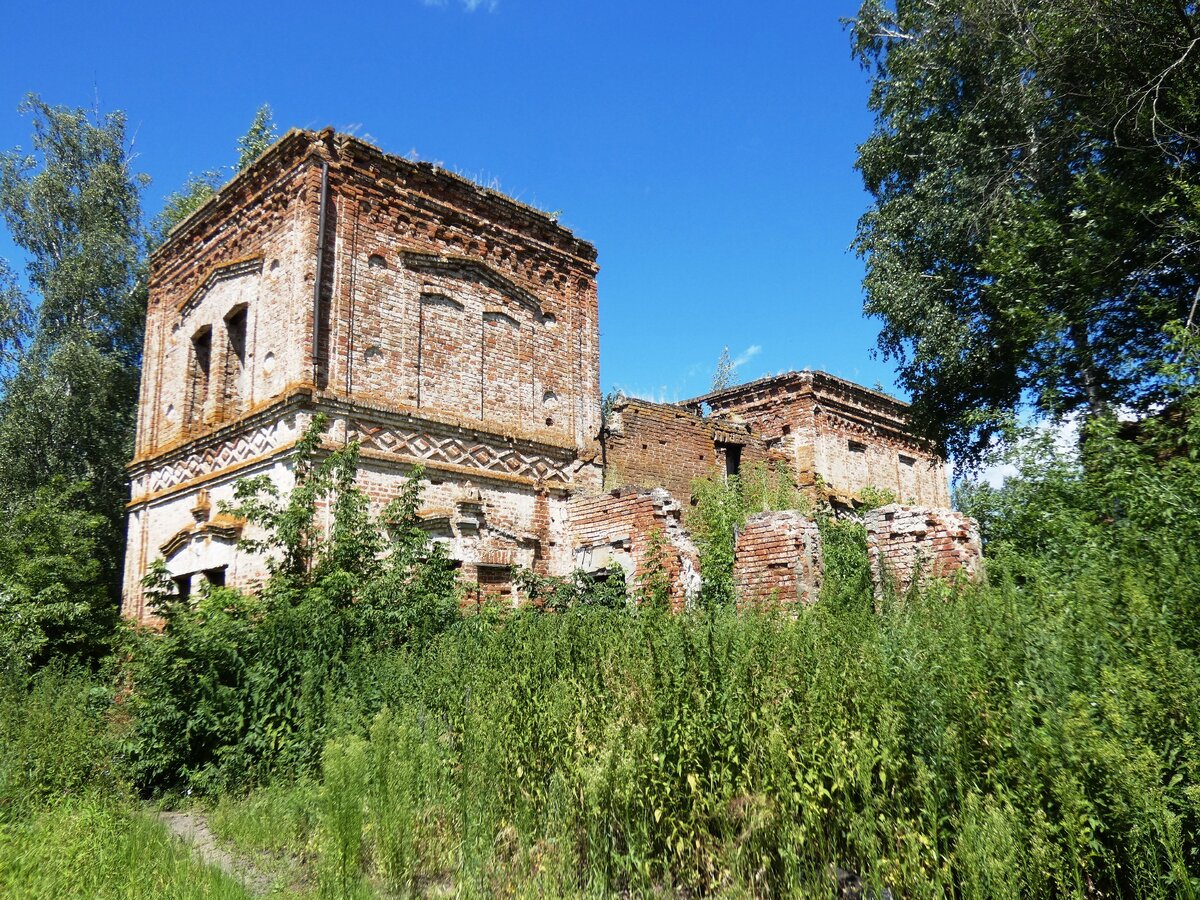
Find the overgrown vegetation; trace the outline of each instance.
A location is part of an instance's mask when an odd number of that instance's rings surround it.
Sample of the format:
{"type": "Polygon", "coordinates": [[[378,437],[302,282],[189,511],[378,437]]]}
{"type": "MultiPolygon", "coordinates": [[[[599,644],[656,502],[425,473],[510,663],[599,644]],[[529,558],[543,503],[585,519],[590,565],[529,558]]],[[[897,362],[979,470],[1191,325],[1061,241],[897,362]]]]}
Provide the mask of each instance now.
{"type": "MultiPolygon", "coordinates": [[[[449,561],[418,526],[420,472],[380,517],[355,485],[357,447],[322,448],[319,419],[296,449],[297,487],[285,496],[266,478],[243,481],[231,508],[273,561],[269,582],[253,594],[213,587],[182,603],[160,566],[148,583],[166,623],[161,635],[116,628],[110,600],[119,568],[120,466],[128,457],[145,250],[213,189],[203,175],[175,197],[148,239],[141,231],[140,180],[127,168],[123,120],[31,102],[36,152],[0,157],[0,214],[31,261],[32,304],[4,265],[0,270],[0,891],[7,896],[242,897],[245,891],[188,855],[146,814],[144,802],[198,803],[230,845],[280,856],[303,874],[296,889],[334,898],[422,894],[836,896],[851,888],[879,897],[1194,897],[1200,893],[1200,417],[1193,331],[1182,315],[1192,288],[1195,140],[1193,5],[1145,3],[1136,29],[1120,28],[1124,11],[1061,1],[1032,5],[867,2],[855,30],[857,53],[874,68],[880,127],[860,159],[878,202],[859,235],[870,262],[871,309],[885,316],[884,348],[900,355],[926,424],[945,422],[940,437],[977,452],[1014,414],[1023,391],[1049,412],[1089,409],[1077,456],[1030,438],[1011,445],[1020,473],[999,488],[969,487],[959,502],[982,522],[989,557],[986,584],[934,586],[876,599],[861,524],[824,520],[825,579],[819,604],[792,610],[735,610],[731,557],[737,530],[754,511],[799,505],[791,482],[765,470],[699,485],[693,519],[707,584],[699,608],[671,616],[659,534],[640,579],[518,575],[529,605],[509,611],[483,601],[464,616],[449,561]],[[1109,406],[1132,399],[1154,412],[1132,427],[1116,422],[1109,406]],[[1160,74],[1153,104],[1143,79],[1160,74]]],[[[239,147],[240,165],[260,152],[273,128],[263,113],[239,147]]]]}
{"type": "Polygon", "coordinates": [[[455,575],[439,545],[430,545],[418,525],[420,471],[377,520],[369,515],[366,495],[354,485],[358,447],[352,444],[318,458],[325,419],[318,416],[297,447],[295,487],[285,499],[267,477],[240,481],[230,510],[267,536],[249,545],[272,555],[271,578],[264,590],[251,596],[229,588],[209,588],[195,603],[179,601],[161,566],[146,579],[166,623],[162,635],[137,635],[130,646],[132,694],[127,702],[134,721],[126,739],[133,780],[146,791],[195,790],[210,793],[278,772],[312,769],[338,716],[339,699],[354,692],[364,661],[412,642],[421,646],[458,616],[455,575]],[[333,514],[333,525],[325,535],[316,521],[322,508],[333,514]]]}
{"type": "Polygon", "coordinates": [[[797,490],[790,472],[785,467],[757,464],[749,467],[742,474],[729,476],[715,474],[695,482],[692,490],[697,504],[688,511],[686,522],[697,544],[703,579],[700,601],[702,606],[709,608],[732,605],[736,601],[733,578],[734,558],[737,535],[750,515],[770,510],[807,509],[808,504],[797,490]]]}
{"type": "MultiPolygon", "coordinates": [[[[1196,401],[1179,398],[1184,415],[1143,423],[1135,441],[1105,422],[1091,429],[1079,461],[1028,449],[1022,477],[963,498],[989,533],[989,584],[973,587],[937,586],[876,607],[859,525],[830,523],[826,538],[827,580],[820,604],[784,613],[715,606],[680,615],[653,614],[654,578],[633,586],[641,607],[615,588],[620,579],[560,581],[525,576],[536,606],[458,616],[444,562],[415,525],[416,487],[376,520],[353,484],[355,447],[323,453],[315,427],[304,442],[299,488],[285,498],[252,481],[239,491],[239,511],[264,527],[279,564],[258,596],[213,588],[191,608],[164,600],[165,632],[135,637],[118,704],[105,681],[50,669],[6,684],[3,724],[4,859],[43,846],[50,829],[77,835],[81,822],[129,822],[129,805],[104,806],[100,799],[128,779],[144,794],[204,796],[218,833],[245,846],[293,856],[325,896],[447,891],[462,895],[726,892],[760,895],[834,896],[833,866],[895,896],[1191,896],[1200,886],[1200,637],[1195,618],[1200,552],[1196,401]],[[312,528],[319,507],[340,511],[329,532],[312,528]]],[[[750,475],[718,508],[758,509],[780,485],[750,489],[750,475]]],[[[38,884],[30,865],[11,863],[13,883],[38,884]]],[[[136,826],[121,840],[150,841],[136,826]]]]}

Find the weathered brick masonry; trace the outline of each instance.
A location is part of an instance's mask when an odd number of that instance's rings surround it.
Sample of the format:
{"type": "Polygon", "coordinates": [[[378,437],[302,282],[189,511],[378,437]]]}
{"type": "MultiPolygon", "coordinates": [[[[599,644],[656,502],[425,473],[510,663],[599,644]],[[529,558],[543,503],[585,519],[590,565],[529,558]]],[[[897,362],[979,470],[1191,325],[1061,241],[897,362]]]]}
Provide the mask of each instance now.
{"type": "Polygon", "coordinates": [[[867,487],[891,491],[899,501],[937,506],[949,506],[948,483],[943,459],[932,446],[908,431],[907,405],[891,397],[819,371],[802,371],[769,377],[695,398],[682,405],[697,411],[707,406],[714,415],[737,416],[759,434],[768,448],[778,450],[789,460],[798,483],[813,499],[826,500],[844,508],[853,507],[867,487]]]}
{"type": "Polygon", "coordinates": [[[974,520],[950,509],[891,504],[868,512],[863,518],[868,534],[868,552],[877,591],[881,590],[885,581],[892,580],[899,591],[907,590],[916,578],[948,578],[958,573],[973,581],[982,575],[982,551],[978,527],[974,520]]]}
{"type": "Polygon", "coordinates": [[[657,488],[652,490],[624,487],[596,497],[581,497],[572,501],[570,509],[575,568],[596,573],[615,563],[625,572],[627,582],[635,586],[647,572],[651,539],[656,532],[663,542],[660,562],[671,585],[671,603],[677,609],[682,609],[695,599],[700,587],[699,560],[697,549],[681,523],[681,507],[665,489],[657,488]]]}
{"type": "Polygon", "coordinates": [[[290,451],[312,417],[322,411],[331,419],[330,442],[360,439],[364,464],[360,480],[381,506],[418,464],[424,467],[427,522],[435,538],[449,542],[467,577],[502,587],[512,564],[565,573],[573,563],[566,522],[566,499],[572,491],[598,490],[599,372],[595,249],[539,212],[434,167],[390,156],[361,141],[329,131],[292,131],[171,234],[152,259],[136,457],[133,461],[124,611],[129,616],[146,618],[140,582],[151,560],[161,555],[183,586],[198,578],[251,586],[263,573],[263,561],[238,550],[234,530],[212,518],[218,501],[229,498],[236,478],[268,472],[285,491],[291,485],[290,451]]]}
{"type": "Polygon", "coordinates": [[[782,604],[815,602],[819,597],[824,568],[821,537],[817,523],[795,510],[775,512],[764,512],[749,517],[738,536],[735,552],[734,578],[740,604],[750,604],[769,602],[782,604]]]}
{"type": "Polygon", "coordinates": [[[690,503],[694,481],[715,474],[736,474],[740,469],[758,464],[784,463],[782,455],[770,452],[763,441],[747,424],[727,418],[704,417],[674,404],[663,404],[632,398],[621,398],[614,406],[602,435],[605,482],[610,487],[625,485],[664,488],[682,503],[690,503]]]}
{"type": "MultiPolygon", "coordinates": [[[[850,507],[867,486],[892,490],[899,498],[935,507],[948,505],[944,466],[932,449],[907,432],[904,404],[824,373],[790,373],[671,405],[624,399],[601,431],[596,249],[540,212],[428,164],[410,162],[330,130],[290,132],[171,233],[152,258],[125,573],[124,613],[149,620],[140,580],[159,556],[184,592],[201,580],[251,587],[265,575],[265,560],[237,547],[246,525],[218,512],[239,478],[266,473],[283,492],[292,487],[294,445],[317,414],[329,417],[326,447],[361,442],[359,482],[379,511],[421,466],[424,526],[487,592],[516,600],[509,577],[515,565],[557,575],[619,563],[631,581],[644,572],[651,533],[662,533],[675,606],[689,603],[699,586],[697,553],[681,524],[679,501],[689,504],[693,480],[765,463],[787,466],[814,498],[850,507]],[[630,488],[602,495],[603,477],[630,488]]],[[[816,596],[821,566],[815,526],[789,512],[754,519],[741,536],[737,575],[747,601],[776,594],[806,602],[816,596]]],[[[970,541],[953,518],[931,510],[940,527],[925,530],[936,571],[973,566],[970,541]]],[[[873,544],[877,558],[900,570],[926,547],[902,529],[873,544]]]]}

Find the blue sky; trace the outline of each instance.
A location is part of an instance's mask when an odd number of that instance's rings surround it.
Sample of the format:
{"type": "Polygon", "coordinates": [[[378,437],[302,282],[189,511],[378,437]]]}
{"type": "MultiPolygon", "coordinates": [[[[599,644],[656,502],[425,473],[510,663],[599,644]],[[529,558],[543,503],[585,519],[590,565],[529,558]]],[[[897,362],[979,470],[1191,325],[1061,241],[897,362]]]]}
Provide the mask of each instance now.
{"type": "MultiPolygon", "coordinates": [[[[770,0],[750,3],[605,0],[397,0],[349,4],[105,3],[18,4],[7,9],[0,49],[0,148],[28,144],[29,122],[15,112],[22,95],[35,90],[51,103],[124,109],[129,118],[138,168],[153,177],[145,201],[150,214],[189,174],[233,162],[234,144],[262,102],[272,103],[278,125],[351,130],[388,150],[437,162],[547,210],[561,210],[561,221],[599,249],[603,386],[657,399],[680,400],[706,391],[724,345],[738,362],[738,381],[806,366],[893,390],[893,368],[870,355],[879,325],[862,317],[861,264],[847,248],[868,199],[853,168],[855,148],[870,131],[866,75],[851,58],[841,18],[855,13],[855,2],[770,0]]],[[[0,254],[13,255],[0,237],[0,254]]]]}

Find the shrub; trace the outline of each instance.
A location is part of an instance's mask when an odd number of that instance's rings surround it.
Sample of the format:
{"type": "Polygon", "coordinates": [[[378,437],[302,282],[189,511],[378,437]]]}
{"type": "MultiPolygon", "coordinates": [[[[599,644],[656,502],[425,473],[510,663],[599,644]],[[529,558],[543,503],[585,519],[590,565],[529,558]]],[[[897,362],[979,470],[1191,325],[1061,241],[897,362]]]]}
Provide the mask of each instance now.
{"type": "Polygon", "coordinates": [[[0,665],[11,671],[33,671],[52,661],[82,663],[95,667],[111,650],[117,618],[98,558],[108,524],[104,516],[87,512],[83,501],[92,490],[87,482],[69,484],[57,481],[39,488],[13,508],[0,509],[0,665]]]}
{"type": "Polygon", "coordinates": [[[710,608],[732,605],[736,600],[733,573],[737,536],[749,515],[769,510],[808,509],[808,503],[797,491],[790,472],[785,468],[755,464],[739,475],[727,476],[715,475],[695,481],[692,485],[697,505],[688,512],[687,523],[695,539],[699,552],[702,578],[701,605],[710,608]]]}
{"type": "Polygon", "coordinates": [[[429,543],[418,522],[420,470],[415,470],[402,494],[377,520],[368,514],[367,497],[354,485],[358,450],[354,444],[317,459],[324,418],[318,417],[299,444],[294,491],[284,498],[268,479],[250,479],[237,485],[235,503],[226,509],[258,526],[266,536],[248,547],[269,555],[271,574],[267,586],[254,597],[228,588],[207,588],[193,604],[172,599],[161,565],[152,569],[148,586],[166,622],[162,635],[134,634],[130,653],[131,707],[135,717],[126,748],[135,782],[146,790],[191,789],[212,793],[245,779],[261,779],[276,771],[312,771],[329,734],[329,710],[346,686],[349,664],[360,656],[429,639],[457,619],[455,578],[444,552],[429,543]],[[335,514],[328,534],[317,528],[317,507],[326,502],[335,514]]]}

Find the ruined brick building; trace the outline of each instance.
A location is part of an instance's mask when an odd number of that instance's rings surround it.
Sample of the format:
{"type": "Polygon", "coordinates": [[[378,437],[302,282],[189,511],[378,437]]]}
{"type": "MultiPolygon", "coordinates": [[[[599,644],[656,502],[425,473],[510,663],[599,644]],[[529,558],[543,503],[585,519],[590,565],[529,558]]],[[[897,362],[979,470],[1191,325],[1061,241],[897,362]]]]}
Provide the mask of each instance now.
{"type": "Polygon", "coordinates": [[[681,603],[699,585],[695,551],[681,522],[692,479],[758,462],[789,466],[801,487],[848,506],[865,486],[891,490],[902,500],[934,508],[948,505],[945,473],[939,456],[906,431],[903,403],[822,373],[794,372],[669,406],[628,399],[618,404],[605,429],[601,421],[596,250],[545,214],[428,164],[411,162],[329,129],[318,133],[294,129],[172,232],[152,259],[136,449],[131,475],[124,613],[136,619],[150,618],[140,583],[152,560],[162,557],[183,594],[205,581],[252,587],[266,573],[263,559],[238,547],[246,525],[218,512],[240,478],[267,473],[283,491],[290,488],[294,445],[316,413],[329,416],[328,445],[361,442],[360,482],[378,509],[395,496],[416,465],[423,467],[423,522],[433,538],[446,542],[465,579],[499,594],[511,593],[511,573],[516,565],[555,575],[617,563],[634,575],[651,532],[665,535],[681,603]]]}

